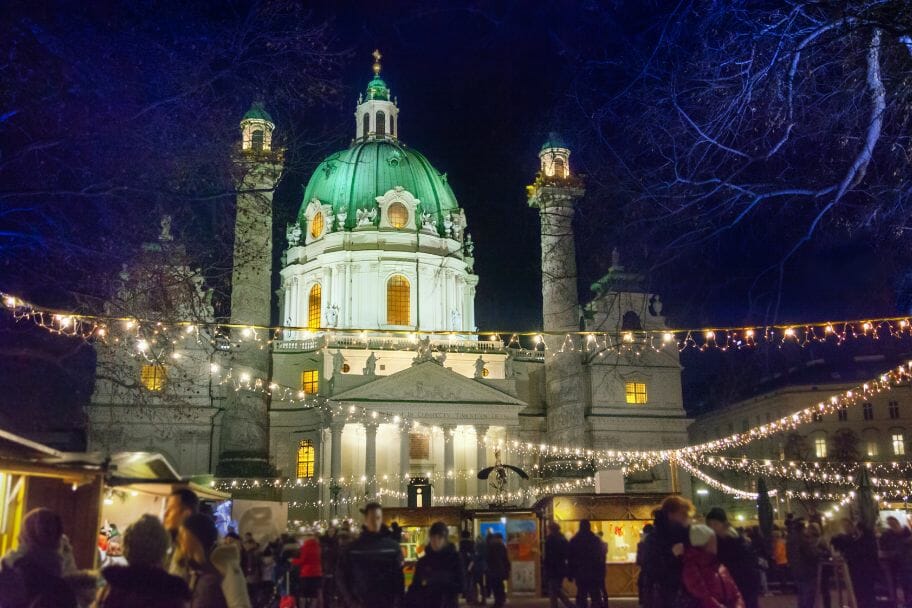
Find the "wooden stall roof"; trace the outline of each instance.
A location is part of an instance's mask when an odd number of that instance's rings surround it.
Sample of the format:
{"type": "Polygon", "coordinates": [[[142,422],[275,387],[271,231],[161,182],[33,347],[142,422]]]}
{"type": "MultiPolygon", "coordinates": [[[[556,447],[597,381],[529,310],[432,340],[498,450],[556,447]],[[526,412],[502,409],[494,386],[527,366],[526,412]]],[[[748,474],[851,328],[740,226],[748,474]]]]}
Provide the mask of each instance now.
{"type": "Polygon", "coordinates": [[[450,525],[458,525],[469,513],[459,506],[440,506],[436,507],[409,508],[407,507],[385,507],[382,512],[385,523],[397,522],[401,527],[412,526],[428,527],[436,521],[442,521],[450,525]]]}
{"type": "Polygon", "coordinates": [[[544,518],[559,521],[575,521],[586,519],[595,521],[602,520],[653,520],[652,513],[667,495],[663,493],[654,494],[573,494],[548,496],[536,502],[532,508],[544,518]]]}

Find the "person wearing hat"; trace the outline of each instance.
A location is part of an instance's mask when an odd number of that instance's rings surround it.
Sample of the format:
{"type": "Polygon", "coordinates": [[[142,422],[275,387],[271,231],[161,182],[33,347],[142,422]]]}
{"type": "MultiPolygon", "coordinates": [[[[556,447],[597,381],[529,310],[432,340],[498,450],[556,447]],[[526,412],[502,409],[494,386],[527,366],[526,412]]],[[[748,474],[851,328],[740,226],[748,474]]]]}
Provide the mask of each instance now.
{"type": "Polygon", "coordinates": [[[185,557],[190,573],[189,585],[192,595],[191,608],[250,608],[250,602],[243,573],[240,567],[240,553],[236,544],[218,544],[218,534],[214,523],[210,517],[199,513],[195,513],[186,518],[181,525],[177,537],[181,554],[185,557]]]}
{"type": "Polygon", "coordinates": [[[691,525],[688,533],[690,546],[685,550],[683,561],[682,580],[684,588],[691,597],[695,599],[699,608],[745,608],[745,604],[738,587],[725,566],[720,563],[717,556],[718,543],[716,534],[712,528],[701,524],[691,525]]]}
{"type": "Polygon", "coordinates": [[[713,507],[706,515],[706,525],[713,529],[717,537],[718,549],[717,553],[719,561],[726,567],[737,585],[741,593],[747,608],[757,608],[760,594],[760,570],[758,557],[746,541],[728,521],[726,512],[721,507],[713,507]]]}
{"type": "Polygon", "coordinates": [[[447,524],[438,520],[429,529],[429,541],[422,556],[417,562],[413,579],[407,597],[407,606],[417,608],[457,608],[459,594],[463,589],[464,582],[462,560],[454,545],[449,542],[447,524]]]}
{"type": "Polygon", "coordinates": [[[382,530],[383,524],[382,506],[376,502],[370,502],[361,511],[364,517],[361,533],[356,539],[346,545],[341,553],[337,573],[336,589],[351,608],[394,608],[401,605],[404,591],[403,558],[399,543],[382,530]]]}

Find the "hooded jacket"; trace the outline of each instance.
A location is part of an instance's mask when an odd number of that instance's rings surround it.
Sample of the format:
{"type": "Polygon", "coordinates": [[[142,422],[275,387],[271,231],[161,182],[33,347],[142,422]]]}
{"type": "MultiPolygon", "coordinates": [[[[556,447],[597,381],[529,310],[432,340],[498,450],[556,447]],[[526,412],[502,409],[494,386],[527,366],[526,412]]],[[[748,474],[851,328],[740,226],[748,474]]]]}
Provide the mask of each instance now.
{"type": "Polygon", "coordinates": [[[189,605],[191,595],[187,584],[180,578],[169,574],[160,568],[141,566],[110,566],[101,571],[107,585],[100,590],[96,603],[97,608],[184,608],[189,605]]]}
{"type": "Polygon", "coordinates": [[[215,547],[211,552],[209,557],[210,561],[221,577],[221,589],[226,601],[228,608],[252,608],[248,593],[246,579],[240,564],[240,548],[234,544],[223,544],[215,547]]]}
{"type": "Polygon", "coordinates": [[[728,571],[718,560],[714,554],[699,548],[690,547],[685,550],[682,573],[682,582],[688,593],[697,600],[700,608],[745,608],[745,604],[738,588],[728,571]]]}

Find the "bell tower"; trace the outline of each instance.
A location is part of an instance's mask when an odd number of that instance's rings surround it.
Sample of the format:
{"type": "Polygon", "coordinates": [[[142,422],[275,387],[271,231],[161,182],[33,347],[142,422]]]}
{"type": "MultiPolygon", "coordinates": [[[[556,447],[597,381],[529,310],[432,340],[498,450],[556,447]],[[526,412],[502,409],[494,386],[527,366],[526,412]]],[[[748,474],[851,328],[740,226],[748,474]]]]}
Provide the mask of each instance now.
{"type": "Polygon", "coordinates": [[[572,226],[575,204],[586,193],[582,180],[571,173],[569,163],[570,151],[558,135],[551,133],[539,152],[540,170],[534,183],[527,187],[529,205],[540,211],[543,323],[545,348],[545,370],[548,432],[549,440],[579,446],[588,445],[583,363],[577,337],[567,338],[565,333],[579,331],[581,318],[578,292],[574,234],[572,226]]]}
{"type": "Polygon", "coordinates": [[[237,171],[237,194],[231,304],[232,344],[238,344],[231,357],[233,374],[239,384],[238,391],[229,391],[221,427],[218,476],[265,476],[269,474],[268,396],[265,392],[271,374],[269,353],[256,338],[266,340],[271,337],[267,330],[252,326],[270,326],[272,307],[272,198],[283,168],[283,151],[273,148],[274,122],[261,103],[255,101],[240,123],[241,145],[235,159],[237,171]]]}
{"type": "Polygon", "coordinates": [[[356,140],[375,139],[398,139],[398,115],[399,109],[395,100],[391,98],[390,90],[386,83],[380,76],[382,66],[380,62],[382,55],[379,50],[375,50],[372,55],[374,59],[372,69],[374,74],[373,79],[369,82],[365,91],[359,98],[355,113],[356,127],[356,140]]]}

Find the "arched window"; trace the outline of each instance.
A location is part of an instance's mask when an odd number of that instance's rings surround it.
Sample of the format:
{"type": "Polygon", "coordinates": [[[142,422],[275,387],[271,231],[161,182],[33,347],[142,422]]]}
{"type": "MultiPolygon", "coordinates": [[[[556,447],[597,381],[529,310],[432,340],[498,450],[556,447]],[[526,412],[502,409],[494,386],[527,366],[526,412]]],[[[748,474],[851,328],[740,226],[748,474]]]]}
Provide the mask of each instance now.
{"type": "Polygon", "coordinates": [[[251,146],[254,151],[263,151],[264,145],[264,131],[260,129],[252,131],[251,138],[251,146]]]}
{"type": "Polygon", "coordinates": [[[387,213],[389,224],[397,229],[403,228],[407,224],[408,218],[408,210],[402,203],[396,202],[389,206],[387,213]]]}
{"type": "Polygon", "coordinates": [[[562,178],[566,176],[565,167],[565,163],[563,158],[557,157],[554,161],[554,176],[562,178]]]}
{"type": "Polygon", "coordinates": [[[385,113],[379,110],[376,115],[376,131],[377,135],[385,135],[386,121],[385,113]]]}
{"type": "Polygon", "coordinates": [[[387,324],[394,325],[410,325],[410,285],[408,279],[401,275],[394,275],[388,280],[387,287],[387,324]]]}
{"type": "Polygon", "coordinates": [[[310,439],[303,439],[299,441],[297,450],[296,467],[296,477],[300,479],[302,478],[306,479],[314,477],[315,461],[315,451],[313,443],[310,439]]]}
{"type": "Polygon", "coordinates": [[[324,217],[322,213],[318,213],[313,216],[311,223],[311,227],[310,232],[312,238],[319,238],[322,234],[324,227],[324,217]]]}
{"type": "Polygon", "coordinates": [[[622,318],[622,325],[621,329],[624,331],[633,331],[643,329],[639,315],[633,311],[627,311],[622,318]]]}
{"type": "Polygon", "coordinates": [[[321,285],[318,283],[313,285],[309,293],[308,300],[308,306],[307,327],[311,329],[316,329],[320,327],[322,304],[322,294],[321,285]]]}
{"type": "Polygon", "coordinates": [[[370,131],[370,116],[368,112],[363,115],[363,127],[362,129],[364,137],[367,137],[370,131]]]}

